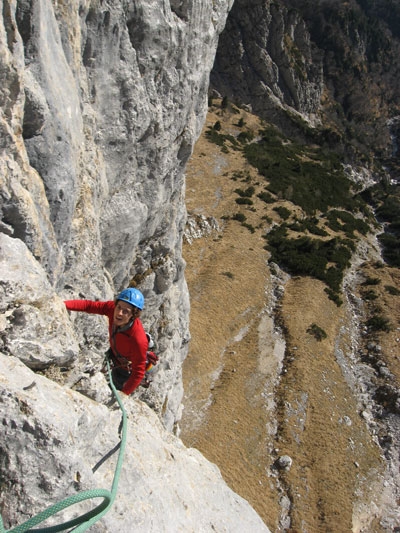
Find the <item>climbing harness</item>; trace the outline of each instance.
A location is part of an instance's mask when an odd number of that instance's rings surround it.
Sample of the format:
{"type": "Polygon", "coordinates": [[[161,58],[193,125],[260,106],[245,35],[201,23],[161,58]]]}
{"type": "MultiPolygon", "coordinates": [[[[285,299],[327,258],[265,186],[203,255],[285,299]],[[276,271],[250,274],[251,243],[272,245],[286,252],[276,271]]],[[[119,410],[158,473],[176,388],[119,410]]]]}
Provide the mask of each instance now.
{"type": "Polygon", "coordinates": [[[116,496],[126,443],[127,425],[127,415],[122,402],[113,383],[109,363],[107,359],[107,366],[110,383],[111,388],[118,403],[122,413],[119,453],[114,476],[111,491],[104,489],[97,489],[82,491],[63,500],[51,506],[28,520],[22,524],[6,531],[0,514],[0,533],[23,533],[27,532],[44,533],[54,533],[73,528],[74,533],[80,533],[84,532],[107,513],[113,504],[116,496]],[[67,522],[52,526],[32,529],[35,526],[43,522],[52,516],[69,507],[85,500],[95,499],[96,498],[103,498],[103,501],[96,507],[90,511],[74,519],[67,522]]]}
{"type": "MultiPolygon", "coordinates": [[[[110,361],[112,366],[112,370],[115,369],[128,372],[126,376],[121,376],[120,380],[115,374],[117,389],[120,384],[122,388],[124,380],[125,382],[131,372],[132,368],[131,361],[117,351],[115,337],[117,331],[113,330],[111,338],[111,345],[105,354],[105,357],[101,371],[105,374],[107,370],[105,362],[110,361]]],[[[140,384],[141,387],[147,388],[152,384],[155,368],[160,358],[149,348],[154,348],[154,342],[151,334],[146,332],[146,336],[148,340],[148,349],[146,353],[146,359],[145,374],[140,384]]],[[[131,327],[132,322],[122,329],[118,330],[118,334],[131,327]]]]}

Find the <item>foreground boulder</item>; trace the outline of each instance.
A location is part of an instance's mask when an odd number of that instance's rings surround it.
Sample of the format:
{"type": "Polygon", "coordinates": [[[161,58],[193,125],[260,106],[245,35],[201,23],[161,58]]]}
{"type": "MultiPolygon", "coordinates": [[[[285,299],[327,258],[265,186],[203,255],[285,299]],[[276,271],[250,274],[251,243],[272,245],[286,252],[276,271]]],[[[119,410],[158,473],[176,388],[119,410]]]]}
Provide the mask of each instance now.
{"type": "MultiPolygon", "coordinates": [[[[118,453],[116,447],[119,442],[118,430],[122,414],[116,406],[109,408],[33,372],[15,357],[0,354],[0,398],[3,433],[0,449],[2,468],[2,517],[6,528],[14,527],[51,505],[79,491],[101,488],[111,490],[118,453]]],[[[116,533],[148,532],[269,532],[268,528],[245,500],[233,492],[224,482],[217,467],[209,462],[197,450],[185,448],[180,440],[166,431],[153,411],[140,401],[125,397],[124,404],[128,414],[127,441],[116,500],[106,516],[94,525],[91,531],[116,533]]],[[[88,501],[66,510],[62,516],[57,516],[57,524],[73,517],[82,514],[99,503],[88,501]]]]}

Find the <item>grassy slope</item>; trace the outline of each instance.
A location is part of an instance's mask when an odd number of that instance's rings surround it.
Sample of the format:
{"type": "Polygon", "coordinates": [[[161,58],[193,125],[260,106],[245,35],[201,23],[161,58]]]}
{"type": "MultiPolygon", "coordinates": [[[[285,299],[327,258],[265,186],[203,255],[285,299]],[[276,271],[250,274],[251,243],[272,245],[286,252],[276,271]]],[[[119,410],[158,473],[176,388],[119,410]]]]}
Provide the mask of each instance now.
{"type": "MultiPolygon", "coordinates": [[[[263,235],[273,222],[283,222],[274,207],[283,206],[300,215],[302,210],[283,200],[268,205],[255,195],[264,190],[265,181],[243,158],[240,151],[225,150],[205,138],[206,128],[219,120],[222,126],[221,133],[235,135],[244,130],[236,125],[240,116],[246,121],[245,129],[257,132],[259,125],[257,118],[243,111],[239,115],[220,110],[217,105],[211,109],[202,135],[197,144],[187,171],[187,212],[214,216],[218,221],[222,230],[184,246],[184,256],[187,262],[186,276],[191,296],[191,342],[189,355],[184,366],[185,407],[182,420],[182,437],[185,444],[196,447],[220,468],[228,484],[251,503],[273,532],[279,531],[283,495],[287,495],[292,503],[290,514],[292,531],[358,531],[369,503],[386,497],[381,482],[385,467],[380,450],[368,433],[354,387],[338,365],[335,350],[350,352],[352,340],[347,328],[350,318],[346,304],[338,308],[327,296],[323,282],[307,277],[293,277],[286,283],[284,296],[274,311],[274,320],[285,333],[286,351],[282,369],[279,355],[280,343],[267,309],[271,302],[272,282],[263,235]],[[255,187],[252,206],[237,206],[236,188],[244,189],[250,185],[255,187]],[[273,463],[283,453],[293,458],[293,465],[289,472],[277,472],[273,463]],[[315,323],[328,335],[321,341],[316,340],[306,329],[315,323]],[[230,217],[239,212],[245,215],[247,227],[230,217]]],[[[375,269],[367,260],[362,268],[366,276],[383,277],[383,282],[374,288],[395,326],[399,327],[398,296],[390,296],[384,289],[384,285],[400,286],[398,269],[375,269]]],[[[388,333],[377,334],[387,366],[400,379],[395,329],[388,333]]],[[[381,531],[377,522],[368,526],[370,531],[381,531]]]]}

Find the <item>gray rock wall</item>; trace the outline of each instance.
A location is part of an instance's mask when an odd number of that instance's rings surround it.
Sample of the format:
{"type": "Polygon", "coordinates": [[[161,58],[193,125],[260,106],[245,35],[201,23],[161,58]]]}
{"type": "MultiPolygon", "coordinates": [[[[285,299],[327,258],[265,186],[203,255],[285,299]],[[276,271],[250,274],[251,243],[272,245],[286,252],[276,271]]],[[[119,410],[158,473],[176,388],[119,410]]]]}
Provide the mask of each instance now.
{"type": "MultiPolygon", "coordinates": [[[[205,118],[209,77],[219,36],[231,4],[230,0],[192,2],[76,0],[55,3],[48,0],[1,1],[0,38],[0,102],[2,111],[0,125],[0,230],[13,240],[7,243],[8,257],[21,255],[20,242],[24,243],[33,257],[28,260],[28,270],[35,269],[35,260],[43,269],[41,282],[49,298],[109,298],[133,280],[144,293],[146,300],[143,322],[153,336],[161,359],[153,388],[143,394],[159,413],[170,430],[179,416],[182,391],[181,366],[189,337],[188,326],[189,302],[185,281],[181,245],[186,216],[184,200],[184,169],[205,118]]],[[[18,302],[9,297],[4,304],[12,315],[18,307],[19,322],[27,325],[19,330],[7,315],[4,319],[7,340],[2,343],[5,353],[15,353],[35,368],[67,364],[75,368],[76,381],[81,370],[94,374],[107,343],[104,323],[97,317],[73,317],[75,332],[63,346],[48,348],[44,357],[41,329],[32,327],[33,311],[29,300],[23,296],[18,302]],[[37,348],[33,357],[30,344],[17,339],[36,337],[37,348]],[[11,337],[18,349],[11,349],[11,337]]],[[[61,324],[60,331],[68,322],[59,303],[51,311],[51,319],[61,324]]],[[[45,323],[49,313],[35,304],[35,324],[45,323]]],[[[30,282],[26,280],[25,292],[31,291],[30,282]]]]}
{"type": "MultiPolygon", "coordinates": [[[[128,443],[117,499],[109,513],[90,530],[102,532],[251,531],[269,531],[251,507],[225,485],[217,469],[195,451],[186,449],[171,432],[180,416],[182,390],[181,367],[187,351],[189,304],[181,248],[186,215],[184,200],[184,169],[205,118],[209,75],[218,39],[231,2],[204,0],[194,2],[73,0],[64,3],[47,0],[0,0],[0,403],[3,434],[0,445],[1,512],[5,528],[13,527],[55,502],[86,488],[111,488],[115,457],[92,469],[118,442],[119,411],[110,406],[110,391],[103,373],[99,372],[107,344],[107,328],[103,317],[66,313],[63,298],[112,298],[116,292],[133,280],[146,296],[143,324],[153,335],[160,361],[152,387],[125,400],[129,416],[128,443]]],[[[79,509],[67,510],[58,520],[62,521],[89,508],[88,502],[79,509]]]]}
{"type": "MultiPolygon", "coordinates": [[[[50,506],[81,491],[97,489],[111,490],[117,462],[121,414],[118,408],[112,410],[81,395],[35,374],[15,357],[0,355],[0,401],[2,420],[2,438],[0,444],[2,471],[1,510],[5,528],[15,527],[50,506]],[[9,378],[5,389],[4,376],[9,378]]],[[[127,432],[126,443],[115,502],[107,514],[89,530],[94,533],[130,533],[134,532],[151,533],[193,533],[217,531],[221,533],[269,533],[268,529],[247,502],[228,488],[216,466],[208,462],[197,450],[184,448],[181,441],[165,430],[154,412],[143,403],[128,399],[125,403],[127,414],[127,432]]],[[[91,499],[70,507],[52,518],[52,524],[62,524],[74,517],[80,516],[100,503],[101,499],[91,499]]]]}
{"type": "Polygon", "coordinates": [[[323,83],[322,57],[313,48],[307,27],[299,12],[289,8],[283,3],[266,0],[253,1],[243,0],[236,0],[227,20],[226,28],[221,35],[213,71],[211,77],[212,86],[223,95],[251,105],[253,111],[267,120],[276,122],[289,127],[289,122],[285,117],[286,113],[297,111],[309,117],[319,112],[323,83]]]}

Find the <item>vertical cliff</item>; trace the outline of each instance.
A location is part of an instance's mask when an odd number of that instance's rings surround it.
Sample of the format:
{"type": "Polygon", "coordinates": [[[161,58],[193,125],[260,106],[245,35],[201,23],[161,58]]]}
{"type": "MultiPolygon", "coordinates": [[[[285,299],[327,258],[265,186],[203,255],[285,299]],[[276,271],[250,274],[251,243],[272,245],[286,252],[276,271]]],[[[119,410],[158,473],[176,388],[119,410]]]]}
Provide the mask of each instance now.
{"type": "MultiPolygon", "coordinates": [[[[109,298],[129,283],[136,284],[145,294],[144,326],[154,337],[160,361],[151,389],[137,391],[126,403],[129,414],[129,447],[117,505],[95,531],[157,531],[257,531],[269,531],[247,503],[226,487],[218,470],[195,451],[188,449],[172,434],[181,415],[182,369],[189,340],[189,300],[182,255],[182,236],[186,220],[184,171],[205,118],[210,72],[214,63],[212,85],[220,92],[307,144],[339,148],[338,154],[368,163],[363,176],[374,177],[369,164],[375,155],[386,156],[391,145],[387,120],[399,113],[397,6],[384,0],[347,2],[296,0],[183,0],[0,0],[0,401],[4,439],[0,442],[1,512],[7,528],[70,493],[99,486],[108,487],[112,479],[119,422],[104,375],[99,371],[107,343],[105,323],[98,317],[66,314],[63,298],[109,298]]],[[[288,415],[280,427],[281,435],[305,424],[302,416],[310,396],[287,392],[300,370],[288,349],[298,353],[298,344],[287,342],[279,395],[272,391],[271,368],[262,364],[256,377],[237,371],[236,350],[230,350],[223,392],[231,392],[228,433],[221,421],[219,399],[212,428],[229,441],[243,441],[269,464],[277,456],[294,460],[293,470],[273,475],[290,481],[277,486],[278,497],[267,497],[259,477],[246,469],[235,478],[238,486],[254,484],[263,518],[286,528],[309,517],[309,524],[329,523],[328,513],[345,515],[342,523],[370,523],[375,494],[366,496],[355,515],[352,510],[353,486],[328,492],[334,504],[324,504],[322,493],[326,447],[305,457],[304,471],[314,476],[314,464],[321,465],[311,499],[307,477],[297,470],[298,432],[292,448],[265,446],[259,436],[266,417],[257,418],[251,439],[242,420],[250,421],[233,378],[241,379],[249,401],[255,402],[253,385],[265,378],[269,406],[276,402],[288,415]],[[242,409],[234,419],[231,414],[234,403],[242,409]],[[292,491],[299,479],[305,493],[292,491]],[[300,407],[293,424],[291,415],[296,404],[300,407]]],[[[265,291],[265,254],[252,264],[261,237],[255,230],[249,256],[251,269],[244,269],[243,254],[250,242],[245,232],[241,249],[235,226],[231,248],[239,250],[231,270],[217,269],[220,311],[226,324],[208,316],[217,326],[213,341],[221,340],[224,348],[232,335],[226,287],[219,279],[231,284],[233,267],[244,291],[248,288],[246,277],[256,267],[262,272],[260,297],[268,312],[276,295],[265,291]]],[[[232,342],[239,343],[250,331],[256,356],[285,351],[261,313],[260,328],[247,329],[250,316],[245,308],[232,342]]],[[[347,465],[336,476],[350,471],[367,486],[369,478],[358,473],[371,470],[369,459],[381,460],[373,446],[360,462],[347,453],[347,465]]],[[[207,202],[227,195],[220,186],[214,192],[210,177],[225,168],[226,145],[222,157],[218,152],[213,172],[206,170],[193,190],[207,182],[207,202]]],[[[288,332],[293,325],[287,320],[305,305],[302,294],[292,305],[289,291],[279,283],[276,289],[287,306],[280,317],[288,332]]],[[[256,140],[261,128],[242,131],[238,115],[225,134],[229,142],[256,140]]],[[[381,476],[375,493],[384,486],[382,513],[392,509],[396,487],[381,476]]],[[[338,420],[342,428],[365,428],[355,409],[338,420]]],[[[215,458],[236,475],[220,438],[215,458]]],[[[390,395],[397,411],[397,392],[383,386],[378,391],[384,405],[390,395]]],[[[372,439],[389,440],[390,434],[373,429],[372,439]]],[[[252,211],[258,232],[267,223],[252,211]]],[[[271,221],[283,226],[283,219],[271,208],[271,221]]],[[[341,465],[334,432],[331,449],[341,465]]],[[[201,318],[210,307],[199,298],[201,318]]],[[[215,269],[215,260],[208,264],[201,255],[202,267],[215,269]]],[[[307,322],[302,333],[308,345],[310,340],[307,322]]],[[[331,300],[325,309],[339,317],[331,300]]],[[[266,423],[273,429],[280,423],[274,417],[266,423]]],[[[232,109],[214,117],[213,130],[219,120],[232,109]]],[[[239,310],[235,291],[231,312],[239,310]]],[[[201,411],[186,409],[191,417],[201,416],[201,411]]],[[[247,162],[241,178],[250,179],[247,162]]],[[[248,221],[241,229],[242,233],[252,228],[248,221]]],[[[244,450],[237,448],[239,466],[244,450]]],[[[318,389],[305,382],[305,390],[318,389]]],[[[357,185],[366,186],[362,176],[357,185]]]]}
{"type": "Polygon", "coordinates": [[[161,360],[158,373],[147,399],[159,416],[135,398],[128,398],[128,445],[115,508],[93,531],[152,531],[243,530],[247,523],[259,531],[269,531],[249,505],[226,486],[217,469],[196,452],[188,450],[170,433],[178,416],[182,392],[181,369],[188,339],[188,300],[181,249],[185,213],[183,172],[206,112],[208,80],[218,38],[230,6],[230,1],[102,1],[0,0],[0,403],[3,434],[0,445],[1,496],[0,501],[0,529],[12,528],[53,503],[84,489],[110,489],[118,445],[119,413],[109,406],[110,394],[104,375],[99,372],[106,343],[106,325],[99,316],[69,318],[63,303],[63,297],[108,298],[134,280],[147,298],[143,321],[154,337],[161,360]]]}
{"type": "Polygon", "coordinates": [[[290,7],[290,2],[285,2],[236,0],[227,20],[226,27],[220,39],[215,62],[211,77],[212,86],[224,96],[228,96],[232,100],[250,105],[253,111],[267,120],[289,126],[288,110],[296,111],[310,117],[317,115],[320,109],[324,84],[322,54],[312,43],[307,25],[300,12],[290,7]]]}
{"type": "MultiPolygon", "coordinates": [[[[2,1],[0,90],[1,116],[1,231],[12,238],[9,247],[24,245],[44,271],[53,291],[61,297],[109,298],[133,280],[144,293],[147,306],[143,318],[146,327],[153,335],[161,361],[157,384],[147,395],[171,429],[178,414],[182,391],[181,364],[186,352],[189,307],[181,249],[182,234],[185,221],[184,188],[184,167],[203,123],[206,107],[209,72],[213,63],[218,36],[224,25],[230,2],[153,2],[89,1],[55,2],[49,0],[8,2],[2,1]]],[[[27,325],[19,330],[18,356],[29,362],[31,344],[21,341],[32,337],[32,319],[45,330],[49,317],[45,309],[38,311],[38,300],[30,301],[29,275],[18,303],[8,293],[5,306],[12,313],[18,305],[19,320],[27,325]]],[[[76,320],[77,339],[86,358],[102,352],[100,328],[92,320],[81,318],[76,320]]],[[[75,340],[68,356],[54,354],[54,360],[80,364],[75,340]]],[[[10,354],[9,335],[13,335],[13,323],[6,318],[3,350],[10,354]]],[[[52,361],[37,349],[35,368],[46,368],[52,361]]],[[[60,307],[50,321],[66,322],[60,307]]]]}
{"type": "Polygon", "coordinates": [[[398,25],[400,14],[398,4],[382,0],[352,0],[348,2],[296,0],[263,1],[236,0],[227,20],[226,27],[220,38],[210,84],[221,94],[236,102],[249,104],[254,112],[268,121],[276,124],[290,135],[304,136],[305,122],[313,127],[320,126],[321,131],[310,140],[335,148],[337,152],[353,160],[369,161],[375,153],[378,157],[390,157],[390,134],[387,121],[398,115],[400,96],[398,80],[400,69],[400,47],[398,25]]]}

